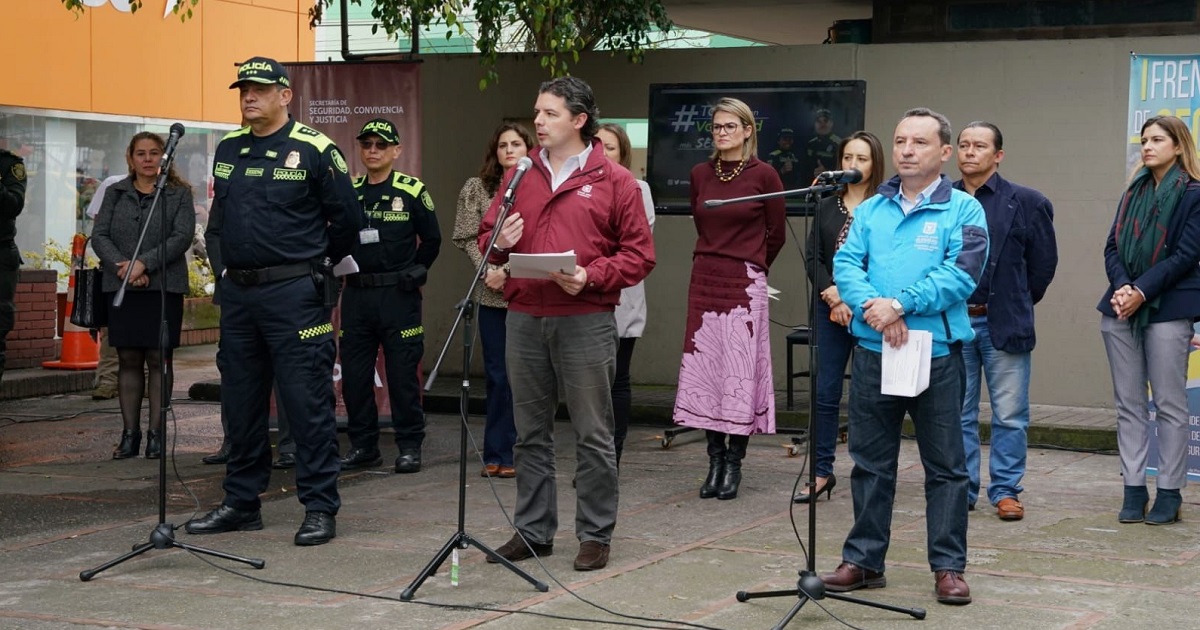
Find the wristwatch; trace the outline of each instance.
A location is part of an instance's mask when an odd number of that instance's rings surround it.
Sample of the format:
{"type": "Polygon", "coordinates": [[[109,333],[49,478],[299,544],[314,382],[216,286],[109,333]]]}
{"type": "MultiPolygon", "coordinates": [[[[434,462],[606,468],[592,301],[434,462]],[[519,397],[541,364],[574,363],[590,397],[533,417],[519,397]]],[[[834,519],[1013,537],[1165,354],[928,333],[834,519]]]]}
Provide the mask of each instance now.
{"type": "Polygon", "coordinates": [[[894,297],[891,302],[891,306],[892,308],[898,316],[903,317],[905,313],[903,306],[899,300],[894,297]]]}

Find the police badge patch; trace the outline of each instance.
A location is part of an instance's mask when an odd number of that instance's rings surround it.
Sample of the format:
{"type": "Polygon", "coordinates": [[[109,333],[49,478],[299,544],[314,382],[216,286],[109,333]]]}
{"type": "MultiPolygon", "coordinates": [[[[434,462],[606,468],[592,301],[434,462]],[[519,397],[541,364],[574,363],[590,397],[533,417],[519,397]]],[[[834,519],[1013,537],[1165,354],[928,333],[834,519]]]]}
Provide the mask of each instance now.
{"type": "Polygon", "coordinates": [[[300,164],[300,159],[299,152],[295,150],[290,151],[285,160],[285,167],[291,169],[297,168],[300,164]]]}
{"type": "Polygon", "coordinates": [[[24,165],[21,163],[17,163],[12,166],[11,171],[12,176],[18,181],[24,181],[26,178],[26,173],[24,165]]]}
{"type": "Polygon", "coordinates": [[[348,173],[348,167],[343,157],[338,149],[334,148],[331,151],[331,155],[334,166],[342,173],[348,173]]]}
{"type": "Polygon", "coordinates": [[[403,211],[403,200],[399,197],[393,198],[391,206],[393,211],[403,211]]]}
{"type": "Polygon", "coordinates": [[[434,209],[434,204],[432,199],[427,190],[424,190],[421,195],[420,198],[423,204],[428,210],[433,211],[434,209]]]}

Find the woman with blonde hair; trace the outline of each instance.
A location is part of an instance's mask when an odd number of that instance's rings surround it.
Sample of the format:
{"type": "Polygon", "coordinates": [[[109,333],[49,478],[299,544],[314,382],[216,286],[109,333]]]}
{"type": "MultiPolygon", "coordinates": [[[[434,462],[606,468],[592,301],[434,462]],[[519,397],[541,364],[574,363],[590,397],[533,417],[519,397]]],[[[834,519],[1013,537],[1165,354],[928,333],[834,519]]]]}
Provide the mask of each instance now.
{"type": "Polygon", "coordinates": [[[1117,520],[1122,523],[1170,524],[1179,521],[1182,502],[1180,490],[1186,485],[1188,429],[1187,366],[1194,321],[1200,314],[1200,174],[1193,139],[1184,121],[1170,115],[1147,119],[1141,130],[1141,159],[1120,202],[1105,248],[1105,266],[1110,285],[1096,308],[1102,313],[1101,330],[1110,365],[1118,419],[1118,441],[1125,498],[1117,520]],[[1149,495],[1146,483],[1149,443],[1157,424],[1158,458],[1155,501],[1148,513],[1149,495]],[[1147,383],[1153,394],[1156,416],[1153,422],[1149,416],[1147,383]]]}
{"type": "Polygon", "coordinates": [[[690,175],[691,207],[698,235],[693,257],[684,345],[674,417],[674,423],[706,431],[709,469],[699,493],[700,498],[734,499],[741,480],[741,467],[751,433],[775,433],[775,411],[769,337],[767,271],[785,243],[786,218],[783,198],[730,204],[715,208],[705,208],[704,200],[727,199],[783,191],[782,181],[774,168],[757,158],[757,125],[751,109],[739,99],[721,98],[713,108],[711,127],[714,149],[710,159],[695,166],[690,175]]]}

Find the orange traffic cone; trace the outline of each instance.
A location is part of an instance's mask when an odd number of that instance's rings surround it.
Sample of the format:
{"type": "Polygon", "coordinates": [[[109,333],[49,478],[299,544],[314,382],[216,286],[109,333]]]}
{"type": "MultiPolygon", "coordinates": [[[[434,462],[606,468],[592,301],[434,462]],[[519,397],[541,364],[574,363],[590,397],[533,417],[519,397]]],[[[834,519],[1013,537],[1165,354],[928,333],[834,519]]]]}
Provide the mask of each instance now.
{"type": "Polygon", "coordinates": [[[71,319],[75,289],[75,269],[83,269],[87,237],[82,234],[76,234],[73,239],[72,256],[72,269],[70,270],[60,359],[56,361],[46,361],[42,363],[43,368],[80,370],[96,368],[99,360],[99,343],[93,339],[88,330],[72,324],[71,319]]]}

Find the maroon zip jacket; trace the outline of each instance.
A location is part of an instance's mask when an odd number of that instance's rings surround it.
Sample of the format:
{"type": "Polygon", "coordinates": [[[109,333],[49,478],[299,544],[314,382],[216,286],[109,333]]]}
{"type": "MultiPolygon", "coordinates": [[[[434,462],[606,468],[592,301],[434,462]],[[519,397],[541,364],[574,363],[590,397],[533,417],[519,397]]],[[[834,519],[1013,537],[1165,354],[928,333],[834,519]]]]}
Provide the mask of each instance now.
{"type": "MultiPolygon", "coordinates": [[[[533,166],[519,184],[512,212],[519,213],[525,221],[522,237],[509,252],[492,252],[488,259],[495,264],[505,264],[509,253],[559,253],[574,249],[577,264],[587,269],[587,284],[578,295],[570,296],[551,280],[508,278],[503,293],[511,310],[535,316],[560,316],[612,311],[620,299],[620,290],[642,281],[655,266],[655,252],[651,232],[645,213],[640,189],[630,172],[606,158],[601,143],[593,138],[591,154],[582,170],[577,170],[555,191],[551,192],[551,174],[539,156],[531,155],[533,166]]],[[[478,244],[482,251],[488,244],[502,197],[515,170],[510,168],[481,223],[478,244]]]]}

